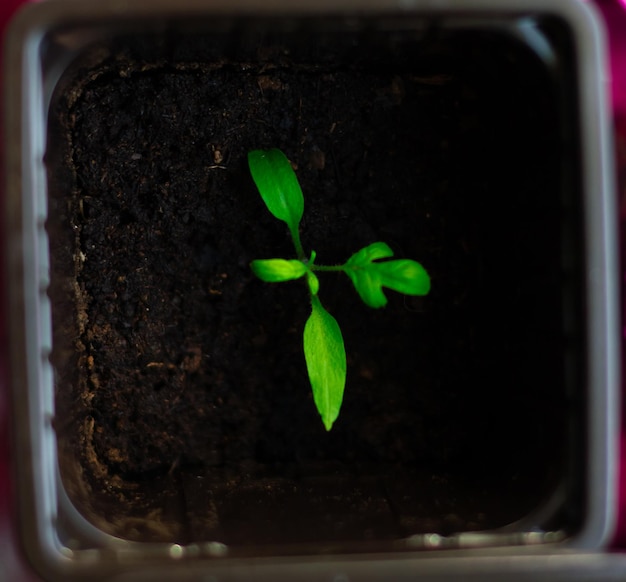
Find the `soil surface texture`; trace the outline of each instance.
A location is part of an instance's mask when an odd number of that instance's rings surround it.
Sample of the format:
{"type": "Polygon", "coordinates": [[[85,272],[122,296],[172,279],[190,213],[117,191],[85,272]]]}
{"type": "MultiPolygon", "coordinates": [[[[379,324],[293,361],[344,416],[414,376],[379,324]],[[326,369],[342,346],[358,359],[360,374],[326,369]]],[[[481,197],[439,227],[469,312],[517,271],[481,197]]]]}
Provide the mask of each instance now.
{"type": "MultiPolygon", "coordinates": [[[[217,541],[244,552],[324,541],[327,551],[351,544],[393,544],[416,534],[449,534],[505,527],[542,506],[573,471],[565,445],[576,422],[577,386],[566,383],[565,362],[574,341],[563,332],[564,247],[577,196],[564,176],[575,173],[572,135],[562,129],[569,112],[558,105],[566,72],[554,73],[520,41],[508,34],[478,29],[464,31],[424,21],[415,31],[372,26],[344,29],[337,23],[322,23],[322,30],[296,22],[282,27],[242,24],[204,34],[194,29],[135,34],[99,42],[82,52],[63,78],[51,106],[48,150],[51,266],[59,447],[63,480],[73,502],[88,519],[106,531],[130,540],[217,541]],[[338,264],[369,242],[385,241],[398,256],[419,260],[432,276],[432,292],[424,299],[388,292],[389,306],[377,311],[363,305],[345,275],[321,273],[320,299],[342,327],[349,365],[343,408],[332,432],[325,431],[312,400],[301,343],[310,305],[303,281],[269,285],[255,278],[248,265],[255,258],[294,257],[286,226],[269,215],[250,177],[246,156],[251,148],[281,148],[294,165],[305,196],[302,242],[324,264],[338,264]]],[[[575,515],[556,513],[551,516],[558,527],[575,525],[575,515]]]]}

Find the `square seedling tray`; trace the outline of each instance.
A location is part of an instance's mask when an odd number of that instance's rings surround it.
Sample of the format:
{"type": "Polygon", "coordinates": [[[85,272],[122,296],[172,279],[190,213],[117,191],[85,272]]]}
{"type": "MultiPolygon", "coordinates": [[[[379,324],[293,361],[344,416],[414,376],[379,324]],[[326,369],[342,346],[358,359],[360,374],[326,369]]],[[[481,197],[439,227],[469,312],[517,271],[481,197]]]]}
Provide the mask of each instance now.
{"type": "Polygon", "coordinates": [[[472,557],[533,554],[566,556],[570,548],[599,549],[610,535],[613,517],[617,363],[616,275],[610,152],[602,78],[602,37],[590,8],[577,2],[463,2],[407,7],[381,1],[358,7],[334,3],[209,5],[184,1],[178,3],[133,1],[121,5],[54,1],[25,9],[15,22],[9,39],[8,197],[12,363],[24,544],[32,562],[50,577],[156,574],[145,566],[191,578],[224,569],[244,579],[252,566],[274,580],[308,564],[312,579],[340,570],[358,578],[364,560],[380,570],[393,562],[407,575],[421,572],[426,555],[450,573],[462,563],[447,560],[465,548],[472,557]],[[389,292],[389,306],[375,311],[360,303],[349,281],[333,273],[321,274],[320,297],[342,326],[349,364],[342,414],[328,433],[314,407],[302,351],[302,328],[311,309],[304,284],[266,284],[253,276],[250,261],[293,253],[286,228],[269,214],[255,189],[245,160],[250,149],[282,148],[296,170],[306,201],[300,232],[304,246],[326,264],[342,263],[357,249],[379,240],[424,265],[433,280],[431,294],[417,299],[389,292]]]}

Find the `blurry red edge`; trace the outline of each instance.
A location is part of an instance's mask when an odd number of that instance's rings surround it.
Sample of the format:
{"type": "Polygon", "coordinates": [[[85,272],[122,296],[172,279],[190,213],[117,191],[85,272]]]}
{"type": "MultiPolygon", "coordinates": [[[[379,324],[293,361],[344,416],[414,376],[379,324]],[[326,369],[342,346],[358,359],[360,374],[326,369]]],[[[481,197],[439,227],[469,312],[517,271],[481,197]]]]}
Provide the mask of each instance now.
{"type": "MultiPolygon", "coordinates": [[[[8,405],[8,381],[7,358],[8,345],[5,314],[6,310],[6,280],[3,255],[0,253],[0,520],[6,515],[9,504],[8,494],[9,490],[9,466],[8,425],[9,416],[8,405]]],[[[8,22],[23,0],[0,0],[0,34],[4,41],[4,33],[8,22]]],[[[0,196],[4,197],[5,192],[4,161],[4,140],[0,139],[0,179],[0,196]]],[[[0,78],[0,103],[2,103],[2,97],[4,90],[4,77],[3,74],[0,78]]],[[[0,135],[4,137],[4,117],[0,114],[0,135]]],[[[4,241],[4,222],[0,219],[0,241],[4,241]]],[[[0,63],[4,63],[4,45],[0,42],[0,63]]]]}
{"type": "MultiPolygon", "coordinates": [[[[6,325],[6,280],[3,253],[0,253],[0,525],[6,520],[11,510],[11,503],[10,490],[11,486],[10,471],[9,438],[8,430],[9,426],[9,400],[7,359],[8,355],[8,341],[6,325]]],[[[9,20],[23,1],[19,0],[0,0],[0,37],[4,42],[4,32],[9,20]]],[[[4,198],[5,192],[4,159],[4,139],[0,139],[0,192],[0,197],[4,198]]],[[[0,104],[3,105],[2,97],[4,93],[4,77],[3,74],[0,78],[0,104]]],[[[4,241],[5,234],[4,223],[0,214],[0,241],[4,241]]],[[[0,136],[4,137],[4,116],[0,113],[0,136]]],[[[4,63],[4,46],[3,41],[0,45],[0,63],[4,63]]]]}

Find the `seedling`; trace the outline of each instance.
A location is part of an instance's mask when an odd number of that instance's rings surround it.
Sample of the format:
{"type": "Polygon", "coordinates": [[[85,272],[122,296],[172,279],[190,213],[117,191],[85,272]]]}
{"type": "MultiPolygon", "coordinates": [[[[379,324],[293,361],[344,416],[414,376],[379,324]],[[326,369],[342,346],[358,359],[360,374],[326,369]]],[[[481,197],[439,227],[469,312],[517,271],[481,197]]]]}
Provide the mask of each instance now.
{"type": "Polygon", "coordinates": [[[307,369],[315,403],[326,430],[330,431],[340,412],[346,380],[346,354],[341,330],[336,320],[323,306],[318,296],[319,282],[316,272],[332,271],[345,273],[351,280],[357,292],[365,304],[373,308],[379,308],[387,305],[387,299],[383,291],[384,287],[409,295],[426,295],[430,289],[430,277],[419,263],[408,259],[387,260],[395,254],[385,242],[375,242],[356,252],[343,265],[329,266],[316,264],[316,254],[313,250],[307,258],[300,239],[299,226],[304,210],[304,198],[297,178],[288,159],[279,149],[250,151],[248,155],[250,172],[261,196],[271,214],[287,224],[296,252],[296,259],[286,259],[278,258],[252,261],[251,268],[255,275],[264,281],[273,283],[305,278],[309,289],[312,311],[304,327],[303,346],[307,369]]]}

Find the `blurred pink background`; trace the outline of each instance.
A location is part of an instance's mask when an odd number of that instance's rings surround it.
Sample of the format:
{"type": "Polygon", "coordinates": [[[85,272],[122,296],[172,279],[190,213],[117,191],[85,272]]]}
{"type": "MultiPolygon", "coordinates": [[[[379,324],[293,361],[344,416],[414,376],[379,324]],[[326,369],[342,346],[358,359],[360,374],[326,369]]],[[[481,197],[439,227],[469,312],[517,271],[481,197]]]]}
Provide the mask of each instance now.
{"type": "MultiPolygon", "coordinates": [[[[615,127],[615,140],[618,165],[618,193],[620,204],[620,216],[623,222],[626,218],[626,0],[595,0],[595,4],[599,7],[605,17],[608,28],[611,60],[610,64],[612,84],[611,96],[613,107],[615,127]]],[[[8,343],[4,326],[0,326],[0,581],[25,582],[35,579],[20,560],[14,542],[14,525],[11,519],[12,511],[9,450],[8,443],[8,398],[6,364],[6,354],[8,343]]],[[[620,495],[618,525],[615,541],[615,549],[626,548],[626,430],[623,429],[621,439],[620,495]]],[[[20,0],[0,0],[0,34],[4,35],[6,24],[11,16],[23,1],[20,0]]],[[[5,284],[3,272],[0,269],[0,322],[4,320],[4,306],[5,284]]],[[[626,271],[626,236],[622,236],[622,271],[626,271]]],[[[623,323],[624,334],[626,337],[626,322],[623,323]]],[[[2,145],[0,145],[0,157],[3,157],[2,145]]],[[[0,182],[0,193],[4,187],[4,183],[0,182]]],[[[2,82],[0,78],[0,91],[2,82]]]]}

